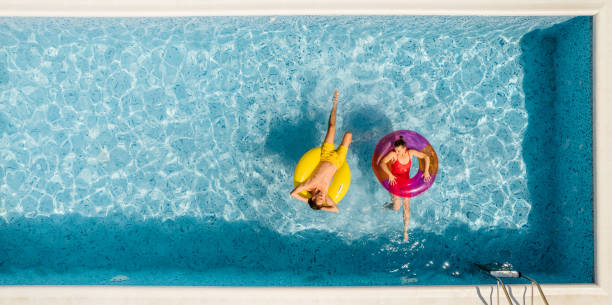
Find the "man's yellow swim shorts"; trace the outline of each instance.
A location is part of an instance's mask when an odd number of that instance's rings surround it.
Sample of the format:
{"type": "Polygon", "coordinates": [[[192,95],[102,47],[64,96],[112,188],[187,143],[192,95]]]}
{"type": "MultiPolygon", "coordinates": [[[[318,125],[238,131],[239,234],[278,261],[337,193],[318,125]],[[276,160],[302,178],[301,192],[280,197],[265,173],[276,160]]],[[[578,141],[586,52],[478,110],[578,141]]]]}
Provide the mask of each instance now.
{"type": "Polygon", "coordinates": [[[346,156],[349,149],[341,144],[335,151],[334,149],[334,145],[326,142],[324,142],[321,148],[321,154],[320,161],[322,162],[326,161],[332,163],[339,169],[345,161],[346,156]]]}

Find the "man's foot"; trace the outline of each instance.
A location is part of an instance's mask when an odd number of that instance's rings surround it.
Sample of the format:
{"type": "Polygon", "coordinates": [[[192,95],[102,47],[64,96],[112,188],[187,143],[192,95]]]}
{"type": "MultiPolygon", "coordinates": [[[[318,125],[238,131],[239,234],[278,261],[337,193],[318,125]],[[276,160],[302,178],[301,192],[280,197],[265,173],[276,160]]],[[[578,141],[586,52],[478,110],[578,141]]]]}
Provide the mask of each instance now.
{"type": "Polygon", "coordinates": [[[406,242],[408,241],[408,236],[409,238],[408,233],[409,232],[404,232],[404,236],[403,241],[406,242]]]}

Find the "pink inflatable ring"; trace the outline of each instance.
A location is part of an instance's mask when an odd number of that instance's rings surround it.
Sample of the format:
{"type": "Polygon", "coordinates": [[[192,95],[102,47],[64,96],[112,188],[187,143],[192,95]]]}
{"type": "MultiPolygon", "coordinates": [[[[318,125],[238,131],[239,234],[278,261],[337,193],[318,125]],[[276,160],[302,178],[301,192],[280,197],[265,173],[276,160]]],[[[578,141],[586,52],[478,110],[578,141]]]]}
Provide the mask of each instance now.
{"type": "MultiPolygon", "coordinates": [[[[372,168],[379,182],[391,193],[401,197],[414,197],[424,192],[432,186],[435,180],[438,168],[438,160],[436,152],[426,138],[416,132],[408,130],[399,130],[391,133],[382,138],[378,143],[375,149],[372,159],[372,168]],[[419,169],[417,173],[414,177],[397,177],[395,185],[389,185],[387,174],[380,168],[379,164],[386,155],[394,149],[394,142],[400,138],[401,135],[406,143],[406,149],[417,150],[428,155],[430,158],[429,172],[432,178],[426,183],[423,178],[423,172],[425,168],[425,161],[419,158],[419,169]]],[[[387,165],[391,168],[391,162],[387,165]]]]}

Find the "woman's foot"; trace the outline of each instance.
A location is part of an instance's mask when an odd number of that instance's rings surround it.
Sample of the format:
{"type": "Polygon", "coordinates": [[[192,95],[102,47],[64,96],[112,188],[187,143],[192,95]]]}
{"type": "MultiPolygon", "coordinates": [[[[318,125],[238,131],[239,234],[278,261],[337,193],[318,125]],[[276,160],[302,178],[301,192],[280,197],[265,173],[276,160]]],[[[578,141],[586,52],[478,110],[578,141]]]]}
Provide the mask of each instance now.
{"type": "Polygon", "coordinates": [[[387,202],[383,204],[382,209],[386,209],[391,210],[393,209],[393,203],[391,202],[387,202]]]}
{"type": "Polygon", "coordinates": [[[404,232],[404,237],[403,241],[406,242],[407,242],[409,238],[408,233],[409,232],[404,232]]]}

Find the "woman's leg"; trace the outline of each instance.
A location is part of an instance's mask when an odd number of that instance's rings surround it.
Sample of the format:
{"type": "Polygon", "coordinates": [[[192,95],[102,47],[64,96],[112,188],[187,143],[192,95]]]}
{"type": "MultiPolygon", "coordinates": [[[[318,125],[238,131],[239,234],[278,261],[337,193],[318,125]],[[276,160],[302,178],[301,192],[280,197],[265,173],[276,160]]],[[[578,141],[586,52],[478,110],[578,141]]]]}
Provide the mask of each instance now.
{"type": "Polygon", "coordinates": [[[400,209],[401,205],[401,198],[391,193],[390,193],[393,206],[392,207],[394,211],[398,211],[400,209]]]}
{"type": "Polygon", "coordinates": [[[411,198],[407,197],[406,198],[402,198],[404,210],[403,211],[404,227],[404,231],[403,233],[405,242],[408,241],[408,231],[410,216],[410,199],[411,198]]]}

